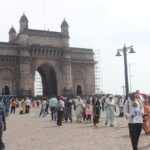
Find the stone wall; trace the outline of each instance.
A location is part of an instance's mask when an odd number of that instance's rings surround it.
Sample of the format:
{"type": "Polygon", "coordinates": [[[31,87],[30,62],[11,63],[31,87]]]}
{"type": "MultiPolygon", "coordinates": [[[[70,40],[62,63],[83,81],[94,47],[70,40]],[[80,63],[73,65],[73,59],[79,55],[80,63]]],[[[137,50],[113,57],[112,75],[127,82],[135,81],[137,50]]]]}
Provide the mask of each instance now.
{"type": "Polygon", "coordinates": [[[29,36],[28,41],[29,45],[34,44],[44,45],[48,45],[56,47],[66,47],[65,43],[63,43],[62,38],[47,37],[33,36],[29,36]]]}

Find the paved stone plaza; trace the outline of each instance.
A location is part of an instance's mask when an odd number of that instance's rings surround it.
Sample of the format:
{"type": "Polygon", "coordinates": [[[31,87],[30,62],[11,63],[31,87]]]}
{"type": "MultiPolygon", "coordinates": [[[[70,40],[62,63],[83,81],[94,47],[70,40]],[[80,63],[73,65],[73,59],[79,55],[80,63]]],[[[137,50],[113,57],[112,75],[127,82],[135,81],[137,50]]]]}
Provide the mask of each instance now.
{"type": "MultiPolygon", "coordinates": [[[[27,115],[19,115],[19,108],[16,114],[11,115],[6,119],[7,123],[7,130],[4,134],[4,142],[6,146],[6,150],[132,150],[129,135],[128,136],[127,120],[124,118],[117,118],[118,122],[114,128],[106,127],[104,124],[104,113],[102,114],[102,118],[100,124],[99,122],[98,128],[94,128],[92,123],[83,123],[79,124],[75,123],[63,123],[63,127],[57,127],[55,122],[50,120],[50,116],[44,117],[39,117],[38,115],[40,110],[36,109],[31,109],[31,114],[27,115]]],[[[139,143],[140,150],[150,150],[150,136],[145,136],[142,130],[142,132],[139,143]]]]}

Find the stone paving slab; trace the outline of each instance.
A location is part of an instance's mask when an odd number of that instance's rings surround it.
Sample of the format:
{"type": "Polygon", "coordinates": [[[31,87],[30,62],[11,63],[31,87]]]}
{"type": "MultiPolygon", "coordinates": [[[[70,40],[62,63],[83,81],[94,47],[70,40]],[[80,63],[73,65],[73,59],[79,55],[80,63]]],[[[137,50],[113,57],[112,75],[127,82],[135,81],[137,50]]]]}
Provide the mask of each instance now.
{"type": "MultiPolygon", "coordinates": [[[[50,120],[50,116],[44,117],[39,117],[38,115],[40,110],[36,109],[32,109],[31,114],[25,115],[19,115],[18,111],[15,115],[13,114],[7,117],[7,130],[4,134],[4,138],[3,139],[6,146],[6,150],[132,150],[128,131],[127,120],[124,118],[117,118],[117,122],[118,122],[114,128],[104,125],[105,120],[104,119],[105,114],[102,112],[102,117],[100,122],[97,128],[94,128],[92,123],[81,123],[79,124],[74,121],[73,123],[63,123],[63,126],[59,127],[56,126],[56,123],[50,120]]],[[[147,136],[142,132],[139,143],[139,150],[150,150],[150,136],[147,136]]]]}

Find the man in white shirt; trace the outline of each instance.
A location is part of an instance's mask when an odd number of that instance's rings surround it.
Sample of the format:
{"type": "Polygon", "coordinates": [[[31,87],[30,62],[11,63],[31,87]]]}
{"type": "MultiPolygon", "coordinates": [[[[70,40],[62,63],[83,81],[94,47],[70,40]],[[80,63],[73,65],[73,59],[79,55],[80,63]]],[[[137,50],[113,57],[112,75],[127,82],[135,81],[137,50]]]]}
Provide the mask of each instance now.
{"type": "Polygon", "coordinates": [[[27,97],[25,101],[26,107],[25,114],[26,112],[26,114],[30,112],[31,100],[27,97]]]}
{"type": "Polygon", "coordinates": [[[62,126],[62,122],[64,109],[64,98],[65,97],[61,96],[60,95],[59,100],[56,107],[57,111],[57,124],[58,126],[62,126]]]}
{"type": "Polygon", "coordinates": [[[144,109],[143,105],[141,101],[138,97],[137,93],[132,93],[131,95],[130,93],[129,100],[127,100],[124,106],[124,111],[123,111],[125,116],[126,116],[128,120],[129,132],[130,136],[133,149],[133,150],[137,150],[138,148],[138,143],[142,128],[143,119],[144,109]]]}

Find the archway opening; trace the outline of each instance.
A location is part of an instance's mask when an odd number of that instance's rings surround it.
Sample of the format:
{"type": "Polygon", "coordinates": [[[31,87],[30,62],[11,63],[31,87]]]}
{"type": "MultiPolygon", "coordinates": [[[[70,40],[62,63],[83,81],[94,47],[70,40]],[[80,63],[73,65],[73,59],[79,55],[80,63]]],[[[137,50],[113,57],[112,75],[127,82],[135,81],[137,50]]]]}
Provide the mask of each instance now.
{"type": "MultiPolygon", "coordinates": [[[[54,69],[47,64],[44,64],[40,66],[37,70],[37,71],[39,74],[41,78],[41,87],[38,87],[42,89],[41,95],[49,97],[53,95],[57,95],[57,88],[56,75],[54,69]]],[[[34,90],[35,92],[35,88],[34,86],[34,90]]]]}
{"type": "Polygon", "coordinates": [[[10,70],[6,68],[0,71],[0,94],[3,95],[14,95],[15,93],[15,88],[13,86],[14,84],[13,79],[13,75],[11,71],[12,70],[10,70]]]}
{"type": "Polygon", "coordinates": [[[39,96],[43,95],[43,91],[42,80],[41,76],[37,70],[35,73],[34,89],[34,94],[35,96],[39,96]]]}
{"type": "Polygon", "coordinates": [[[81,96],[82,94],[82,87],[79,85],[78,84],[76,91],[76,95],[77,95],[81,96]]]}
{"type": "Polygon", "coordinates": [[[2,90],[2,95],[10,95],[10,90],[8,86],[6,85],[5,85],[2,90]]]}

